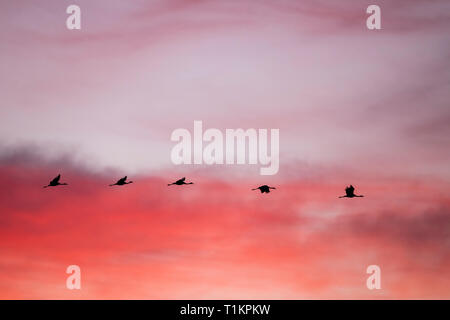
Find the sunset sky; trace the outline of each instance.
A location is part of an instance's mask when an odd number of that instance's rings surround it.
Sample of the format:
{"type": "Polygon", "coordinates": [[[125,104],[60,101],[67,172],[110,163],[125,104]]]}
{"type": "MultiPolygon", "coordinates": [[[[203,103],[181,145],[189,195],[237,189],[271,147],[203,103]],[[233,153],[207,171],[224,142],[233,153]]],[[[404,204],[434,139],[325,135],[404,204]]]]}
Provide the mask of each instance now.
{"type": "Polygon", "coordinates": [[[0,223],[0,299],[450,299],[450,2],[446,0],[342,1],[308,0],[68,0],[12,1],[0,0],[0,223]],[[259,175],[260,165],[174,165],[170,159],[172,131],[180,127],[192,131],[195,119],[203,122],[204,128],[280,129],[280,171],[274,176],[259,175]],[[66,289],[66,271],[68,265],[80,265],[82,290],[66,289]],[[381,6],[381,30],[366,29],[367,8],[371,3],[381,6]],[[66,29],[67,7],[73,3],[81,7],[81,30],[66,29]],[[382,290],[367,290],[368,265],[380,265],[382,290]],[[350,183],[364,198],[338,199],[350,183]],[[68,186],[42,189],[59,172],[68,186]],[[121,187],[107,187],[125,174],[135,183],[121,187]],[[169,183],[185,175],[195,185],[167,187],[169,183]],[[263,184],[278,188],[268,195],[249,190],[263,184]]]}

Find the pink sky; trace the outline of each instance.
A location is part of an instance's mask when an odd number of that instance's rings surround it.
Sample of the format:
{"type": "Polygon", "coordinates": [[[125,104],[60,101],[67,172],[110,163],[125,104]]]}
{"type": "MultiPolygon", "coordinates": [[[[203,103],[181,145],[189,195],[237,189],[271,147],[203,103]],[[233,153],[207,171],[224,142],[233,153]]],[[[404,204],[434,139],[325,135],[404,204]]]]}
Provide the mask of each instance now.
{"type": "Polygon", "coordinates": [[[448,195],[450,179],[449,101],[450,5],[448,1],[376,1],[382,11],[382,31],[367,31],[365,8],[374,1],[109,1],[3,1],[0,5],[1,62],[0,67],[0,169],[3,180],[0,197],[0,298],[156,298],[272,298],[276,299],[329,298],[450,298],[450,199],[448,195]],[[193,120],[202,120],[205,128],[280,128],[280,172],[273,176],[259,176],[259,166],[173,166],[170,157],[172,130],[179,128],[193,129],[193,120]],[[65,289],[65,268],[72,263],[82,267],[82,291],[65,289]],[[82,30],[70,31],[65,28],[66,7],[74,2],[82,8],[82,30]],[[382,271],[382,291],[370,291],[365,287],[367,265],[378,264],[382,271]],[[366,197],[361,199],[336,199],[350,182],[366,197]],[[70,186],[46,189],[40,188],[60,172],[70,186]],[[127,174],[136,184],[111,190],[106,185],[127,174]],[[168,189],[167,183],[186,175],[195,185],[168,189]],[[274,185],[278,189],[266,196],[248,190],[260,184],[274,185]]]}

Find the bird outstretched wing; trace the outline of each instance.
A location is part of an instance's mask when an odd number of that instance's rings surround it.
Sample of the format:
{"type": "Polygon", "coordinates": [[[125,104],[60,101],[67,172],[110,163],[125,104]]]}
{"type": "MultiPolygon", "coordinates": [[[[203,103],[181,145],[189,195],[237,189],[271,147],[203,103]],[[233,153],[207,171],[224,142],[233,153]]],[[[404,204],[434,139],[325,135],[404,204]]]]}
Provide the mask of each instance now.
{"type": "Polygon", "coordinates": [[[124,177],[120,179],[119,179],[117,183],[124,183],[126,181],[127,177],[126,175],[125,177],[124,177]]]}
{"type": "Polygon", "coordinates": [[[186,178],[184,177],[180,179],[176,182],[184,182],[186,178]]]}
{"type": "Polygon", "coordinates": [[[58,176],[54,178],[51,182],[52,184],[60,182],[59,181],[61,176],[59,173],[58,176]]]}

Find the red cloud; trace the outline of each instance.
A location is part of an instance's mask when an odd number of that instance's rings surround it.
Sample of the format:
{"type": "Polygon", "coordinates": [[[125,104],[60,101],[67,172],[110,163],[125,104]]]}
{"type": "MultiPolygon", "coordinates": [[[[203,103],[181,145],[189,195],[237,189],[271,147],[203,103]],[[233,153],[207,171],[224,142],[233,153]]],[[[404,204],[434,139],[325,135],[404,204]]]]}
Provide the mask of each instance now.
{"type": "Polygon", "coordinates": [[[0,198],[2,205],[0,232],[1,251],[0,297],[5,298],[85,298],[89,299],[132,298],[174,299],[183,298],[289,298],[449,298],[449,250],[450,237],[449,198],[437,192],[439,185],[427,184],[415,185],[408,181],[367,181],[360,188],[367,196],[361,199],[338,199],[344,185],[295,181],[281,183],[268,195],[250,191],[253,181],[239,181],[233,185],[213,178],[190,176],[197,184],[183,187],[167,187],[167,177],[143,176],[130,177],[135,183],[122,187],[107,187],[121,174],[113,173],[96,173],[61,162],[46,163],[30,154],[22,153],[2,159],[0,171],[4,184],[0,198]],[[82,273],[82,291],[72,291],[65,288],[65,268],[72,264],[80,265],[82,273]],[[382,291],[372,292],[365,287],[366,267],[371,264],[380,265],[382,272],[382,291]],[[56,173],[61,173],[68,186],[42,188],[56,173]],[[398,186],[395,196],[390,196],[388,192],[398,186]]]}

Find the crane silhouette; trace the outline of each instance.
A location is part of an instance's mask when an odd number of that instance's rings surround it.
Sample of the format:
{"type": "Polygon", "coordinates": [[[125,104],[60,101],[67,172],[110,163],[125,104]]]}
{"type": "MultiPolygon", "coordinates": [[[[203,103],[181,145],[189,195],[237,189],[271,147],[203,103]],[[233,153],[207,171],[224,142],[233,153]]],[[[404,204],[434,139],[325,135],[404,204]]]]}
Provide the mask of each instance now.
{"type": "Polygon", "coordinates": [[[57,177],[56,177],[52,180],[50,182],[47,186],[43,186],[43,188],[52,187],[60,185],[67,185],[67,183],[60,183],[59,181],[61,177],[61,176],[59,173],[57,177]]]}
{"type": "Polygon", "coordinates": [[[193,184],[193,182],[186,183],[185,180],[186,178],[184,177],[170,184],[168,184],[168,186],[175,185],[184,185],[193,184]]]}
{"type": "Polygon", "coordinates": [[[124,177],[120,179],[115,183],[114,184],[110,184],[109,186],[113,186],[116,185],[120,186],[133,183],[133,181],[130,181],[126,182],[127,178],[127,176],[124,177]]]}
{"type": "Polygon", "coordinates": [[[345,189],[346,195],[338,197],[341,198],[345,198],[345,197],[349,198],[360,197],[365,197],[362,195],[355,195],[354,192],[355,188],[351,185],[345,189]]]}
{"type": "Polygon", "coordinates": [[[273,187],[269,187],[268,185],[262,185],[262,186],[252,189],[253,190],[257,190],[259,189],[261,193],[270,193],[270,189],[277,189],[273,187]]]}

